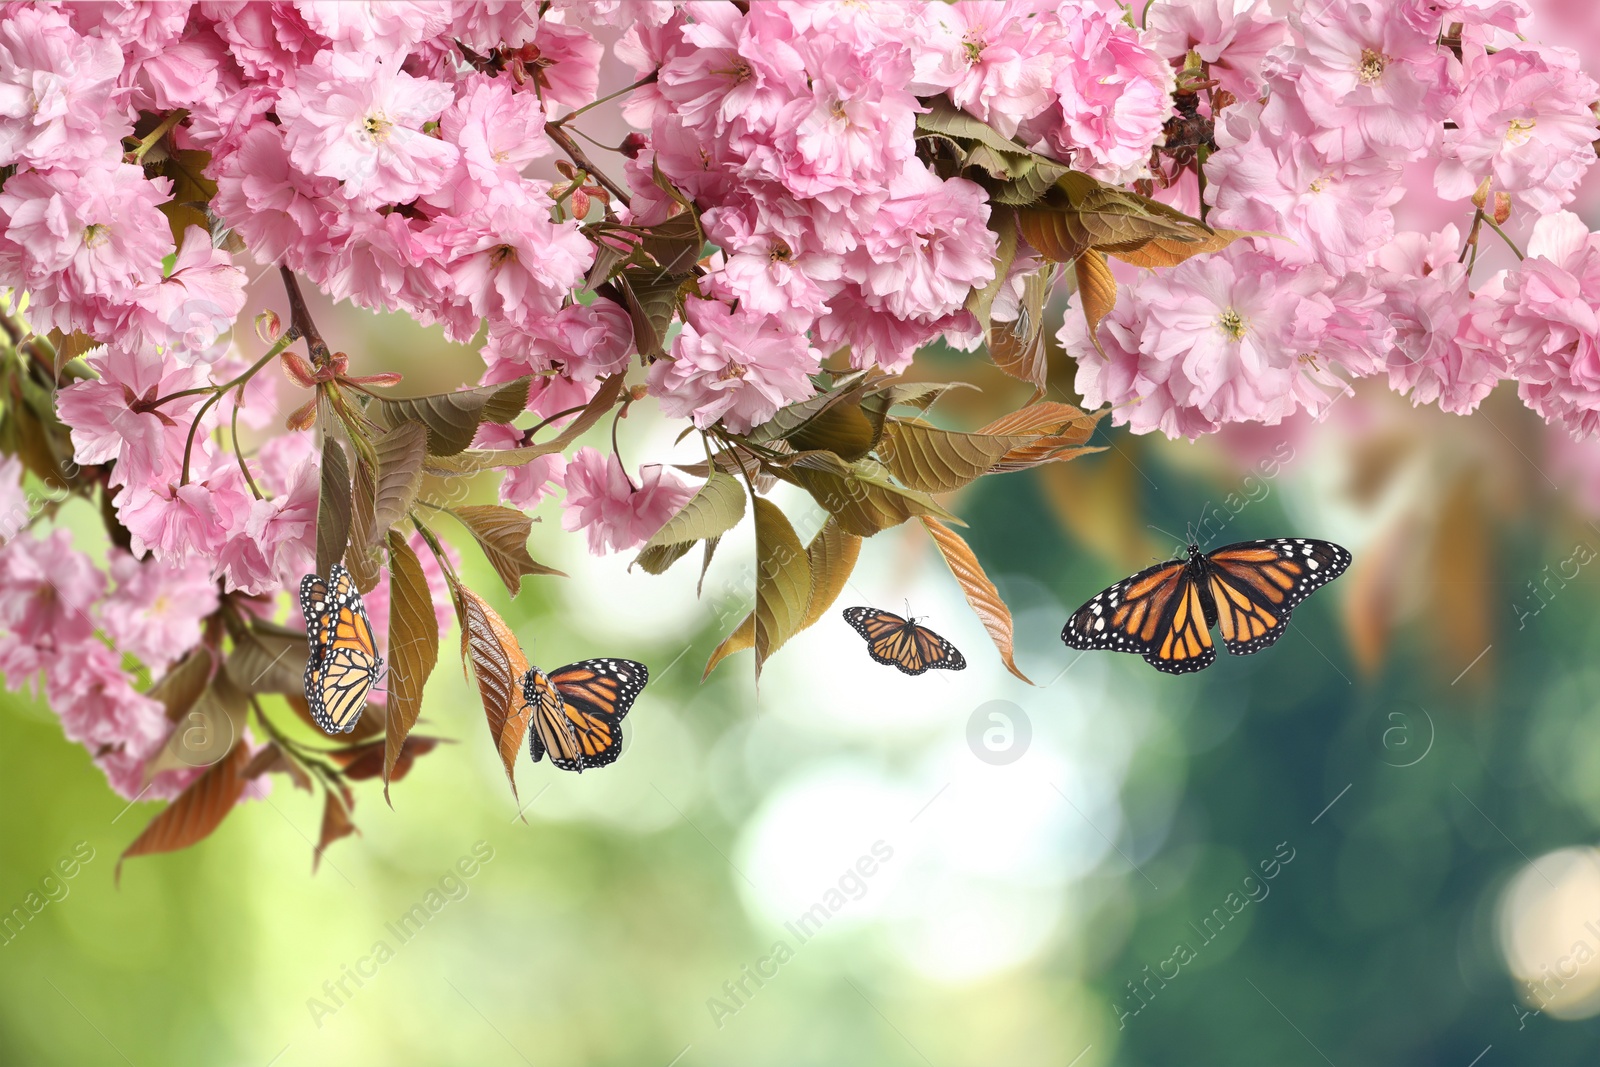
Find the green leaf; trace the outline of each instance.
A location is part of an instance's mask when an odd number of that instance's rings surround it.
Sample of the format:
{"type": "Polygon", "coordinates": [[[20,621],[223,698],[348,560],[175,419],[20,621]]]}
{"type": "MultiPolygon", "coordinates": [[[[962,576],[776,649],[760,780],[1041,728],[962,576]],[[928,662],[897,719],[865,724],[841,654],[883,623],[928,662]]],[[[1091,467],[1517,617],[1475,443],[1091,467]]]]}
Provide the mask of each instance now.
{"type": "Polygon", "coordinates": [[[806,550],[810,566],[811,583],[807,609],[798,629],[803,630],[816,623],[836,600],[850,577],[859,555],[862,539],[844,530],[836,518],[830,517],[814,537],[806,550]]]}
{"type": "Polygon", "coordinates": [[[830,453],[804,453],[780,470],[781,476],[804,489],[850,533],[865,537],[899,524],[916,515],[931,515],[954,522],[961,522],[925,493],[894,484],[876,468],[863,461],[851,466],[830,453]]]}
{"type": "Polygon", "coordinates": [[[951,492],[968,484],[986,472],[1007,452],[1031,443],[1036,435],[991,435],[946,431],[924,423],[894,420],[887,430],[885,447],[881,450],[889,469],[898,480],[910,488],[931,493],[951,492]]]}
{"type": "Polygon", "coordinates": [[[657,267],[639,267],[629,266],[620,271],[612,282],[620,291],[634,327],[636,348],[642,356],[659,358],[666,355],[664,344],[670,325],[680,312],[685,293],[694,288],[693,279],[667,273],[657,267]]]}
{"type": "Polygon", "coordinates": [[[165,771],[210,766],[230,752],[243,735],[248,711],[248,696],[232,683],[225,672],[220,672],[192,706],[174,720],[174,727],[162,749],[145,764],[142,783],[148,785],[155,776],[165,771]]]}
{"type": "Polygon", "coordinates": [[[1025,146],[1000,134],[986,123],[959,108],[944,95],[921,101],[928,111],[917,116],[916,125],[918,130],[942,135],[959,140],[976,142],[998,152],[1026,155],[1030,154],[1025,146]]]}
{"type": "Polygon", "coordinates": [[[350,539],[344,561],[359,591],[365,594],[373,589],[381,576],[381,567],[372,546],[382,537],[376,533],[375,504],[375,478],[366,458],[358,456],[353,479],[352,492],[353,497],[350,539]]]}
{"type": "Polygon", "coordinates": [[[926,411],[946,393],[956,389],[974,389],[978,387],[966,382],[906,382],[887,380],[882,384],[868,387],[869,396],[883,397],[887,411],[902,404],[926,411]]]}
{"type": "Polygon", "coordinates": [[[1016,254],[1018,237],[1015,211],[995,209],[991,215],[990,226],[997,235],[998,241],[995,257],[993,262],[994,276],[983,288],[971,290],[965,306],[977,318],[980,328],[985,331],[990,330],[990,319],[993,303],[1004,284],[1016,254]]]}
{"type": "Polygon", "coordinates": [[[755,612],[745,615],[745,619],[714,649],[703,672],[702,681],[704,681],[719,663],[728,656],[755,646],[755,612]]]}
{"type": "Polygon", "coordinates": [[[887,405],[880,402],[867,407],[860,403],[865,391],[860,387],[855,387],[835,403],[828,406],[789,436],[788,441],[796,450],[811,451],[819,450],[833,452],[849,462],[867,454],[878,442],[882,435],[887,405]]]}
{"type": "Polygon", "coordinates": [[[383,398],[375,401],[369,408],[385,426],[398,427],[409,422],[422,424],[427,430],[427,453],[436,456],[452,456],[468,448],[481,423],[509,423],[526,408],[532,376],[525,376],[510,382],[410,398],[383,398]]]}
{"type": "Polygon", "coordinates": [[[809,557],[785,515],[775,504],[758,496],[754,501],[757,573],[754,636],[757,677],[763,664],[799,629],[809,603],[811,580],[809,557]]]}
{"type": "Polygon", "coordinates": [[[271,626],[259,620],[249,629],[235,634],[233,651],[226,658],[224,667],[233,684],[246,693],[272,693],[295,694],[304,693],[304,674],[308,657],[308,645],[305,633],[271,626]]]}
{"type": "Polygon", "coordinates": [[[688,502],[663,525],[643,546],[647,550],[675,544],[689,544],[695,541],[718,537],[734,527],[744,517],[746,496],[744,488],[734,476],[715,470],[688,502]]]}
{"type": "Polygon", "coordinates": [[[637,565],[647,573],[654,575],[662,574],[690,551],[695,542],[691,541],[683,541],[643,548],[630,566],[637,565]]]}
{"type": "Polygon", "coordinates": [[[454,508],[451,513],[467,527],[510,592],[515,595],[520,592],[523,575],[554,575],[566,577],[564,573],[533,560],[526,546],[532,527],[532,519],[519,510],[498,505],[473,505],[454,508]]]}
{"type": "Polygon", "coordinates": [[[833,406],[849,399],[855,388],[866,377],[867,371],[859,371],[839,380],[827,391],[780,408],[767,422],[753,428],[745,438],[755,443],[764,443],[788,438],[833,406]]]}
{"type": "Polygon", "coordinates": [[[421,711],[424,686],[437,663],[439,640],[438,622],[432,604],[432,596],[418,558],[399,531],[390,531],[389,538],[390,603],[387,658],[390,664],[387,679],[387,722],[384,765],[385,797],[403,746],[421,711]]]}
{"type": "Polygon", "coordinates": [[[407,515],[415,502],[421,486],[428,431],[420,422],[405,422],[377,437],[374,448],[378,464],[372,523],[365,542],[370,546],[375,546],[383,541],[391,527],[407,515]]]}
{"type": "Polygon", "coordinates": [[[325,438],[322,456],[317,526],[315,567],[318,575],[325,576],[329,574],[332,564],[343,559],[349,539],[352,508],[352,488],[348,460],[343,448],[334,437],[325,438]]]}
{"type": "Polygon", "coordinates": [[[422,466],[425,473],[443,476],[475,473],[487,470],[507,468],[529,462],[539,457],[563,451],[614,407],[624,388],[624,374],[616,374],[607,378],[585,408],[553,439],[524,448],[497,450],[470,450],[447,457],[429,457],[422,466]]]}
{"type": "Polygon", "coordinates": [[[696,213],[689,210],[672,216],[645,229],[642,234],[642,249],[655,261],[657,272],[680,278],[692,273],[706,241],[696,213]]]}

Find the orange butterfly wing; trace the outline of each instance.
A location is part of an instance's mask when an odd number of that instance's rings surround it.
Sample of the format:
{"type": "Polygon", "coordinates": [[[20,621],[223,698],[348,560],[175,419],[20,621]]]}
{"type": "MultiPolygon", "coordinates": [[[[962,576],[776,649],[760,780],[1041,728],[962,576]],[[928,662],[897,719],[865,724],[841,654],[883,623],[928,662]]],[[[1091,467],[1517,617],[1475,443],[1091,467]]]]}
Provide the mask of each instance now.
{"type": "Polygon", "coordinates": [[[867,607],[851,607],[843,611],[843,617],[868,643],[869,656],[877,662],[895,667],[907,674],[918,675],[932,669],[962,670],[967,666],[964,656],[944,638],[930,630],[889,612],[867,607]]]}
{"type": "Polygon", "coordinates": [[[1306,538],[1281,538],[1237,543],[1220,548],[1206,556],[1206,583],[1213,598],[1225,648],[1234,655],[1252,654],[1272,645],[1285,633],[1293,608],[1313,592],[1342,574],[1352,560],[1350,552],[1330,542],[1306,538]]]}
{"type": "Polygon", "coordinates": [[[309,653],[304,679],[306,699],[314,722],[328,734],[352,731],[365,707],[367,695],[380,676],[385,662],[377,653],[371,625],[358,590],[345,567],[335,563],[330,572],[331,586],[316,575],[306,575],[301,584],[301,606],[306,619],[309,653]]]}
{"type": "Polygon", "coordinates": [[[1211,665],[1216,654],[1206,621],[1202,602],[1186,562],[1170,561],[1147,568],[1092,597],[1070,617],[1061,638],[1069,647],[1087,650],[1112,650],[1139,654],[1158,669],[1168,673],[1189,673],[1211,665]]]}
{"type": "Polygon", "coordinates": [[[560,700],[561,728],[551,721],[544,744],[549,750],[552,762],[560,769],[577,771],[609,764],[617,758],[622,744],[621,722],[648,681],[648,670],[644,664],[632,660],[602,658],[582,661],[559,668],[548,675],[548,687],[560,700]],[[552,745],[550,738],[570,737],[570,745],[552,745]]]}

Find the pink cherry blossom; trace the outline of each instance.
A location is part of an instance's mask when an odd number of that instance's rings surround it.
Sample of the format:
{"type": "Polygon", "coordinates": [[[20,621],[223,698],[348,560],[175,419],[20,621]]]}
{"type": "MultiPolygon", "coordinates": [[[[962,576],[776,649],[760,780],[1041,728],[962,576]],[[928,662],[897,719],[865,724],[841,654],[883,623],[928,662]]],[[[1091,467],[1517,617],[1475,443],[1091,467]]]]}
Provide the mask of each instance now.
{"type": "Polygon", "coordinates": [[[141,340],[169,351],[178,362],[208,361],[220,353],[217,340],[230,329],[245,305],[245,271],[233,263],[230,253],[213,246],[210,235],[198,227],[188,228],[172,270],[139,306],[132,323],[133,332],[128,344],[141,340]]]}
{"type": "Polygon", "coordinates": [[[1260,73],[1266,53],[1288,40],[1288,25],[1271,11],[1265,0],[1251,0],[1243,5],[1235,0],[1164,0],[1148,7],[1146,44],[1179,66],[1188,53],[1194,50],[1207,65],[1208,75],[1241,101],[1257,98],[1263,85],[1260,73]]]}
{"type": "Polygon", "coordinates": [[[1044,111],[1054,102],[1048,36],[1036,14],[1036,6],[1024,0],[960,0],[931,14],[930,36],[921,47],[946,53],[949,58],[932,64],[925,58],[918,70],[926,78],[930,70],[955,67],[961,77],[948,87],[950,98],[962,109],[991,124],[1006,137],[1016,133],[1019,123],[1044,111]]]}
{"type": "Polygon", "coordinates": [[[1370,152],[1394,160],[1419,159],[1437,144],[1451,100],[1445,73],[1449,53],[1436,44],[1436,34],[1421,32],[1407,22],[1394,5],[1370,0],[1321,0],[1290,19],[1304,37],[1304,46],[1295,52],[1301,64],[1293,84],[1308,114],[1321,126],[1317,146],[1331,160],[1359,160],[1370,152]]]}
{"type": "Polygon", "coordinates": [[[703,429],[719,422],[734,433],[744,433],[772,416],[781,407],[815,393],[809,375],[818,371],[820,355],[802,335],[784,327],[781,320],[745,309],[736,310],[717,300],[690,300],[684,325],[672,348],[672,358],[653,363],[649,377],[651,392],[660,399],[663,413],[671,417],[689,417],[703,429]]]}
{"type": "Polygon", "coordinates": [[[552,152],[552,147],[544,131],[545,116],[537,96],[526,92],[514,92],[508,78],[478,78],[469,82],[440,120],[440,130],[446,140],[457,146],[468,173],[473,179],[492,188],[505,180],[517,177],[528,163],[552,152]]]}
{"type": "Polygon", "coordinates": [[[1513,359],[1512,371],[1524,402],[1548,421],[1561,423],[1580,440],[1600,431],[1600,299],[1600,235],[1591,234],[1579,217],[1567,211],[1539,218],[1527,248],[1528,258],[1505,275],[1498,309],[1486,307],[1484,332],[1496,337],[1513,359]]]}
{"type": "Polygon", "coordinates": [[[23,484],[25,471],[19,456],[0,456],[0,546],[3,546],[24,529],[32,517],[34,509],[23,484]]]}
{"type": "Polygon", "coordinates": [[[139,773],[145,760],[158,750],[171,728],[162,704],[134,690],[131,676],[122,668],[120,655],[92,639],[72,649],[72,654],[63,656],[46,677],[46,697],[60,718],[64,735],[94,752],[114,789],[130,800],[140,792],[139,773]]]}
{"type": "Polygon", "coordinates": [[[0,167],[21,163],[43,168],[103,155],[132,124],[112,106],[117,81],[123,67],[123,54],[115,42],[82,36],[62,12],[29,5],[0,20],[0,167]]]}
{"type": "MultiPolygon", "coordinates": [[[[141,168],[128,164],[95,162],[81,170],[23,171],[8,179],[0,191],[0,280],[35,292],[48,307],[31,311],[32,319],[70,332],[79,328],[93,336],[106,334],[110,324],[95,320],[102,313],[95,301],[100,298],[118,306],[132,302],[146,286],[154,286],[162,277],[162,260],[175,248],[166,221],[157,206],[171,196],[168,179],[146,179],[141,168]]],[[[126,318],[127,308],[112,308],[116,316],[126,318]]]]}
{"type": "Polygon", "coordinates": [[[1164,124],[1172,113],[1173,71],[1165,60],[1140,40],[1140,35],[1117,16],[1086,12],[1068,21],[1057,50],[1065,56],[1051,84],[1059,102],[1038,118],[1023,123],[1022,130],[1030,134],[1044,124],[1044,140],[1058,158],[1071,159],[1077,168],[1117,185],[1146,175],[1151,148],[1164,141],[1164,124]]]}
{"type": "MultiPolygon", "coordinates": [[[[347,197],[364,204],[405,203],[441,187],[460,153],[455,146],[425,133],[422,126],[439,118],[454,96],[451,86],[436,80],[414,77],[371,53],[346,54],[330,51],[319,54],[311,65],[299,71],[296,84],[281,95],[276,109],[284,127],[285,143],[294,165],[306,173],[339,179],[347,197]]],[[[341,8],[346,5],[322,4],[318,8],[341,8]]]]}
{"type": "Polygon", "coordinates": [[[86,362],[99,374],[99,379],[76,382],[58,393],[58,414],[71,431],[78,464],[116,463],[110,484],[136,486],[177,479],[188,429],[203,396],[186,396],[156,404],[159,399],[203,384],[203,370],[166,362],[154,351],[133,352],[123,349],[101,349],[89,355],[86,362]]]}
{"type": "Polygon", "coordinates": [[[882,206],[856,252],[845,260],[846,276],[857,283],[868,298],[899,318],[930,320],[958,311],[973,288],[983,288],[994,276],[993,258],[998,238],[985,225],[990,214],[984,189],[960,177],[942,181],[918,161],[907,162],[890,191],[891,199],[882,206]]]}
{"type": "Polygon", "coordinates": [[[634,484],[617,458],[585,446],[575,453],[565,471],[566,498],[562,523],[564,530],[585,532],[591,554],[598,555],[634,548],[644,543],[693,496],[694,489],[680,477],[661,465],[645,465],[639,471],[639,485],[634,484]]]}
{"type": "Polygon", "coordinates": [[[1504,375],[1504,364],[1482,348],[1462,341],[1473,301],[1467,286],[1467,270],[1459,261],[1461,234],[1453,224],[1436,234],[1403,233],[1375,255],[1376,283],[1384,293],[1386,310],[1396,330],[1394,345],[1385,358],[1391,388],[1419,404],[1437,401],[1442,409],[1461,414],[1471,413],[1504,375]]]}
{"type": "Polygon", "coordinates": [[[1589,105],[1600,95],[1600,85],[1579,70],[1577,55],[1562,48],[1517,46],[1486,54],[1479,50],[1468,52],[1462,75],[1464,87],[1451,116],[1456,128],[1445,130],[1443,156],[1437,170],[1439,194],[1454,199],[1467,199],[1484,179],[1493,176],[1493,190],[1511,192],[1537,212],[1552,213],[1572,199],[1576,186],[1596,160],[1592,142],[1600,137],[1600,125],[1589,105]]]}
{"type": "Polygon", "coordinates": [[[203,570],[175,566],[155,560],[140,561],[125,552],[112,552],[109,571],[116,587],[100,605],[99,616],[106,635],[119,650],[134,654],[157,675],[199,641],[201,633],[200,621],[217,609],[218,595],[215,584],[203,570]]]}
{"type": "Polygon", "coordinates": [[[1355,163],[1328,160],[1307,138],[1277,135],[1266,128],[1257,128],[1246,140],[1236,141],[1237,122],[1218,134],[1219,149],[1207,161],[1207,200],[1216,207],[1209,221],[1216,226],[1279,236],[1257,239],[1256,246],[1288,264],[1319,263],[1337,274],[1362,269],[1370,255],[1393,235],[1393,216],[1387,208],[1402,197],[1399,169],[1374,160],[1355,163]]]}
{"type": "Polygon", "coordinates": [[[0,549],[0,674],[5,676],[7,687],[14,690],[40,670],[58,664],[58,654],[91,641],[96,625],[90,613],[103,592],[106,579],[85,554],[73,549],[71,532],[58,528],[42,538],[32,535],[16,536],[0,549]]]}

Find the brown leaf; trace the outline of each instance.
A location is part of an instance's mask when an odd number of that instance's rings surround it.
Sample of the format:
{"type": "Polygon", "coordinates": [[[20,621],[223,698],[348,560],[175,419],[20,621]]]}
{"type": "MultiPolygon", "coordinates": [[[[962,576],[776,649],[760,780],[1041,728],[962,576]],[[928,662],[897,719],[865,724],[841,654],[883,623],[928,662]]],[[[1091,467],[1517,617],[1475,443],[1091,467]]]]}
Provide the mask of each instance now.
{"type": "Polygon", "coordinates": [[[863,539],[846,531],[831,516],[814,537],[806,550],[810,566],[811,584],[806,611],[797,631],[803,631],[818,621],[839,596],[855,566],[863,539]]]}
{"type": "Polygon", "coordinates": [[[235,686],[225,671],[218,673],[192,706],[178,718],[162,749],[146,761],[143,771],[143,783],[148,785],[155,776],[166,771],[209,766],[232,750],[243,734],[249,709],[247,695],[235,686]]]}
{"type": "Polygon", "coordinates": [[[367,544],[376,546],[384,540],[393,526],[407,515],[414,504],[421,487],[423,459],[426,453],[428,429],[419,422],[405,422],[377,437],[374,443],[378,464],[372,526],[367,532],[367,544]]]}
{"type": "Polygon", "coordinates": [[[1103,252],[1087,251],[1078,257],[1075,263],[1076,278],[1089,336],[1097,351],[1104,359],[1106,355],[1098,337],[1098,327],[1114,308],[1117,294],[1117,287],[1103,252]]]}
{"type": "Polygon", "coordinates": [[[209,768],[155,817],[122,854],[115,868],[114,878],[119,884],[122,862],[131,857],[179,850],[193,845],[211,834],[236,804],[246,784],[241,772],[251,757],[247,745],[237,744],[228,754],[209,768]]]}
{"type": "Polygon", "coordinates": [[[868,536],[897,525],[916,515],[931,515],[959,523],[958,519],[943,508],[927,493],[895,484],[887,478],[887,467],[865,465],[865,461],[852,465],[843,463],[836,455],[825,453],[803,453],[782,469],[781,476],[803,488],[849,532],[861,536],[868,536]]]}
{"type": "Polygon", "coordinates": [[[525,448],[498,450],[468,450],[453,456],[429,456],[422,467],[426,473],[441,475],[465,474],[520,465],[540,457],[563,451],[614,407],[624,388],[624,374],[615,374],[604,380],[594,397],[556,436],[548,441],[525,448]]]}
{"type": "Polygon", "coordinates": [[[523,575],[553,575],[565,577],[565,573],[532,560],[526,544],[532,528],[532,519],[519,510],[498,505],[471,505],[454,508],[451,513],[466,526],[509,591],[514,595],[520,592],[523,575]]]}
{"type": "Polygon", "coordinates": [[[530,710],[522,698],[521,681],[530,664],[511,630],[481,597],[464,587],[456,586],[457,609],[461,624],[463,660],[471,663],[486,716],[491,737],[500,756],[515,796],[514,768],[530,718],[530,710]]]}
{"type": "Polygon", "coordinates": [[[352,506],[352,487],[348,461],[344,449],[336,439],[330,436],[325,439],[322,455],[316,541],[316,573],[321,576],[329,575],[333,563],[342,561],[349,540],[352,506]]]}
{"type": "Polygon", "coordinates": [[[932,493],[950,492],[963,487],[985,473],[1008,452],[1032,444],[1036,435],[998,435],[967,433],[943,430],[926,423],[893,419],[886,431],[887,447],[883,450],[888,468],[899,481],[914,490],[932,493]]]}
{"type": "Polygon", "coordinates": [[[1071,405],[1052,402],[1041,402],[1028,405],[985,426],[978,432],[992,434],[1041,433],[1032,443],[1007,452],[990,469],[990,473],[1007,473],[1030,468],[1055,460],[1066,460],[1102,449],[1081,447],[1092,436],[1096,425],[1109,409],[1086,413],[1071,405]]]}
{"type": "Polygon", "coordinates": [[[245,693],[302,693],[304,688],[304,674],[309,654],[307,639],[303,632],[294,631],[257,619],[249,629],[236,633],[233,648],[225,662],[225,670],[235,685],[245,693]]]}
{"type": "Polygon", "coordinates": [[[390,568],[389,661],[387,708],[386,751],[384,769],[385,797],[404,743],[420,714],[425,683],[437,662],[439,638],[437,618],[433,610],[431,594],[417,555],[396,530],[389,537],[390,568]]]}
{"type": "Polygon", "coordinates": [[[722,641],[712,653],[703,672],[702,681],[706,679],[715,667],[728,656],[755,646],[755,614],[752,612],[746,616],[729,636],[722,641]]]}
{"type": "Polygon", "coordinates": [[[809,603],[811,580],[809,557],[787,519],[778,506],[758,496],[754,502],[756,537],[756,601],[754,635],[757,676],[765,661],[781,647],[799,629],[809,603]]]}
{"type": "Polygon", "coordinates": [[[372,470],[364,458],[358,458],[353,479],[353,502],[349,544],[344,562],[360,592],[367,593],[375,588],[383,571],[372,545],[382,538],[378,532],[374,514],[376,486],[372,470]]]}
{"type": "Polygon", "coordinates": [[[1008,671],[1028,684],[1033,684],[1014,663],[1014,630],[1010,612],[965,540],[936,520],[924,516],[922,521],[929,531],[952,573],[960,584],[968,602],[994,642],[1008,671]]]}
{"type": "Polygon", "coordinates": [[[1045,303],[1055,278],[1055,265],[1048,264],[1026,277],[1017,319],[1008,322],[991,320],[987,333],[990,360],[1007,375],[1032,384],[1042,393],[1048,386],[1048,352],[1043,333],[1045,303]]]}
{"type": "Polygon", "coordinates": [[[209,684],[214,672],[214,659],[206,645],[197,645],[146,691],[147,696],[162,703],[169,721],[175,722],[194,705],[209,684]]]}
{"type": "Polygon", "coordinates": [[[317,872],[323,852],[334,842],[359,831],[351,819],[351,813],[344,799],[331,789],[327,791],[321,830],[313,855],[313,874],[317,872]]]}
{"type": "Polygon", "coordinates": [[[283,750],[274,742],[268,742],[251,760],[242,773],[242,777],[249,781],[268,773],[285,773],[290,779],[293,786],[309,793],[313,792],[312,781],[298,762],[286,756],[283,750]]]}
{"type": "MultiPolygon", "coordinates": [[[[343,777],[353,781],[379,778],[384,772],[387,759],[387,747],[384,739],[329,751],[328,756],[341,766],[343,777]]],[[[436,748],[442,739],[423,735],[410,734],[405,740],[389,774],[389,782],[399,781],[408,773],[416,759],[436,748]]]]}
{"type": "Polygon", "coordinates": [[[1134,266],[1153,269],[1173,267],[1196,255],[1211,253],[1223,250],[1235,240],[1244,237],[1273,235],[1262,232],[1253,232],[1218,229],[1191,240],[1181,240],[1170,238],[1156,238],[1128,251],[1114,251],[1110,253],[1120,260],[1134,266]]]}
{"type": "Polygon", "coordinates": [[[426,427],[426,452],[434,456],[452,456],[468,448],[482,423],[509,423],[521,413],[527,405],[532,377],[526,376],[510,382],[412,398],[378,399],[370,408],[383,424],[395,428],[416,422],[426,427]]]}

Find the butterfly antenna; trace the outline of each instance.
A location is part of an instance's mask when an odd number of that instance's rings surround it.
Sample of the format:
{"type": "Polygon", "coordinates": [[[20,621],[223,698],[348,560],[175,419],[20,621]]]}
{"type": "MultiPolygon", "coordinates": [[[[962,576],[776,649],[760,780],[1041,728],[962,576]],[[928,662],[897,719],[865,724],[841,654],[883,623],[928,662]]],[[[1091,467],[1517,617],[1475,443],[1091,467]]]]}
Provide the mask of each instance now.
{"type": "MultiPolygon", "coordinates": [[[[1147,524],[1147,527],[1162,533],[1173,541],[1178,542],[1179,540],[1177,536],[1162,528],[1153,524],[1147,524]]],[[[1182,549],[1181,547],[1172,554],[1175,555],[1181,555],[1182,549]]],[[[1184,542],[1185,546],[1188,543],[1184,542]]]]}

